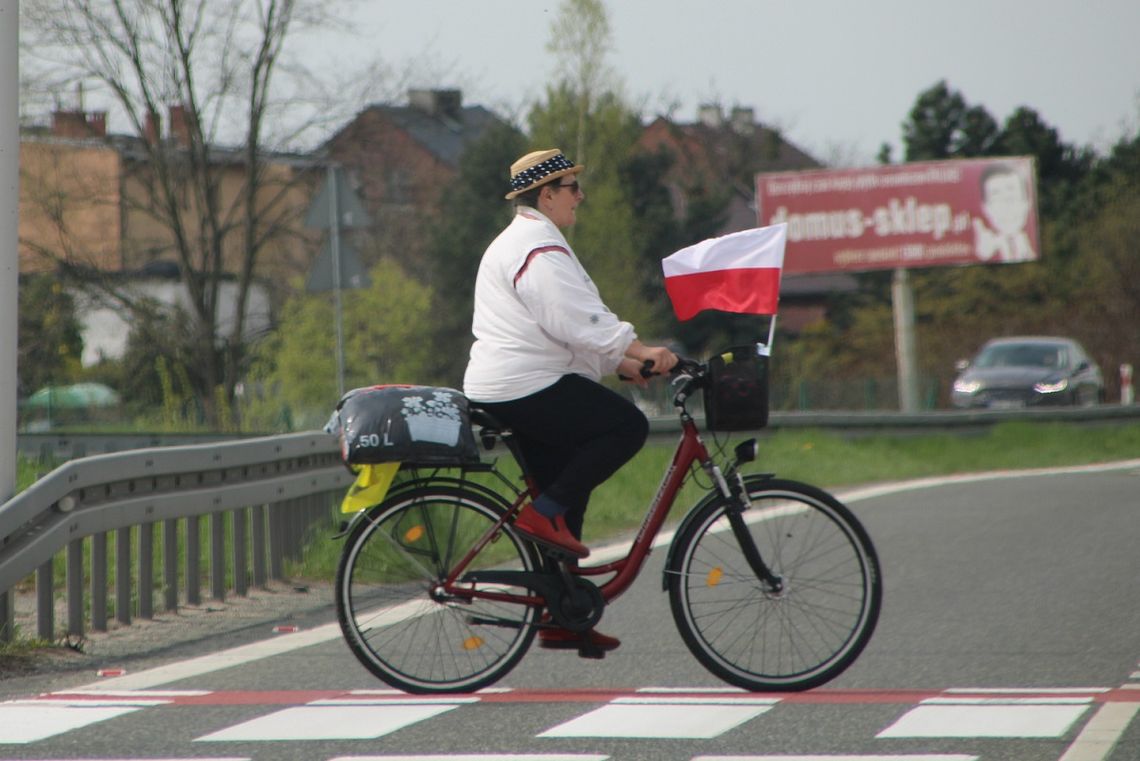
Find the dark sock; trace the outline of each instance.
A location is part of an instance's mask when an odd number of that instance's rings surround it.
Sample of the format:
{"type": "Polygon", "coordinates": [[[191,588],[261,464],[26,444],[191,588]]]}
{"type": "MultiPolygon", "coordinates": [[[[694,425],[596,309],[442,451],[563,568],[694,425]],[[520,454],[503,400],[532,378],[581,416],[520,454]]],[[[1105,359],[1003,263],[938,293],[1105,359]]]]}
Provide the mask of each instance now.
{"type": "Polygon", "coordinates": [[[533,505],[537,512],[548,518],[553,519],[566,513],[566,508],[544,494],[534,500],[533,505]]]}

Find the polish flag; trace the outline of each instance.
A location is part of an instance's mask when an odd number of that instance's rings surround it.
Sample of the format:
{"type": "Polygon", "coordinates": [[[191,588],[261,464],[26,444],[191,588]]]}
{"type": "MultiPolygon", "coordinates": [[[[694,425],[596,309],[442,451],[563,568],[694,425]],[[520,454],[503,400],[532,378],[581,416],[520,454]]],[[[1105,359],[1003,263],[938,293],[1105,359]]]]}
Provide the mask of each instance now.
{"type": "Polygon", "coordinates": [[[786,222],[775,225],[752,229],[706,240],[678,251],[662,260],[665,286],[678,319],[684,321],[707,309],[746,314],[774,315],[777,311],[781,270],[783,262],[787,228],[786,222]]]}

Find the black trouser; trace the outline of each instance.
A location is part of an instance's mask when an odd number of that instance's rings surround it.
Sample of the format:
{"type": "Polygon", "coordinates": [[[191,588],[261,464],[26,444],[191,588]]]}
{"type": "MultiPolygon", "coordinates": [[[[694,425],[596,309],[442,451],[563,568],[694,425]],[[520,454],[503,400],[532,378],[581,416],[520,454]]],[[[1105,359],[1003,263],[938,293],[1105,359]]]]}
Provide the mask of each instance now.
{"type": "Polygon", "coordinates": [[[551,386],[533,394],[513,401],[478,404],[513,431],[521,449],[527,467],[541,492],[568,509],[565,519],[568,528],[576,538],[581,538],[585,510],[592,490],[606,480],[641,449],[648,435],[648,422],[644,414],[629,400],[600,384],[578,375],[567,375],[551,386]]]}

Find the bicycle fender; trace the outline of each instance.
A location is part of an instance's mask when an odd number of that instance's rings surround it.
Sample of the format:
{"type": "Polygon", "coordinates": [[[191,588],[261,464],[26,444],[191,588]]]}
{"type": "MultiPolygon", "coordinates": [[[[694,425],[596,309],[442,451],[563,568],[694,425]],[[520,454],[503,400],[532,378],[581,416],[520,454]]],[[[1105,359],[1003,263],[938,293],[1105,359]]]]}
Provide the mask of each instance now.
{"type": "MultiPolygon", "coordinates": [[[[677,539],[683,535],[688,528],[707,507],[718,499],[724,499],[722,495],[714,489],[708,492],[693,508],[689,510],[674,533],[674,538],[669,547],[664,566],[662,578],[662,591],[668,591],[668,573],[673,563],[677,545],[677,539]]],[[[751,490],[752,485],[770,481],[775,477],[775,473],[744,474],[745,488],[751,490]]]]}
{"type": "Polygon", "coordinates": [[[511,504],[502,494],[487,486],[460,478],[449,476],[425,476],[425,477],[410,479],[394,485],[390,488],[383,502],[355,513],[350,521],[342,523],[339,530],[330,538],[334,539],[341,539],[351,534],[356,525],[365,519],[379,507],[408,490],[421,488],[426,486],[463,487],[479,492],[492,499],[499,502],[504,508],[509,509],[511,504]]]}

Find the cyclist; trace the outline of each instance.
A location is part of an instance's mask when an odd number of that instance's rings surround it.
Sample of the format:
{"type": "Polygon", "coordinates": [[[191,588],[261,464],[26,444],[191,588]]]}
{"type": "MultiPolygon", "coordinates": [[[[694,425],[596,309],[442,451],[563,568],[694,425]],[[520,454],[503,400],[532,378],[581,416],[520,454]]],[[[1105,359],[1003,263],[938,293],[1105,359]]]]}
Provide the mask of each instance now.
{"type": "MultiPolygon", "coordinates": [[[[649,425],[643,413],[629,400],[600,384],[601,377],[614,372],[644,387],[640,369],[649,360],[657,373],[667,373],[678,360],[668,348],[642,344],[630,323],[619,320],[602,302],[599,293],[560,230],[575,224],[577,207],[586,198],[577,178],[585,167],[573,164],[558,148],[527,153],[511,165],[508,198],[514,201],[515,217],[484,252],[476,278],[472,330],[475,338],[464,380],[464,393],[511,429],[541,494],[519,512],[514,528],[530,539],[563,554],[584,559],[590,551],[581,541],[584,514],[591,491],[611,476],[643,447],[649,425]]],[[[587,635],[595,646],[612,650],[619,641],[595,632],[579,634],[557,629],[542,629],[540,645],[551,647],[577,647],[587,635]]]]}

